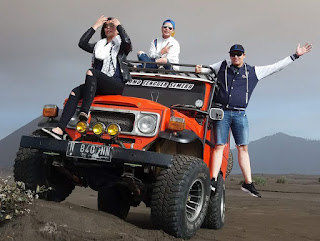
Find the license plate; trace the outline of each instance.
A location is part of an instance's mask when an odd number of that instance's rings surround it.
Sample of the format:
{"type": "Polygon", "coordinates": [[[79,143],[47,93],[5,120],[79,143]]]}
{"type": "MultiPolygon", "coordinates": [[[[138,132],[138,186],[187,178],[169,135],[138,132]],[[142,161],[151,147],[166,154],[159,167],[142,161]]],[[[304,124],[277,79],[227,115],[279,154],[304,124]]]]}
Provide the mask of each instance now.
{"type": "Polygon", "coordinates": [[[76,142],[69,142],[67,147],[66,156],[71,157],[78,157],[86,159],[102,161],[106,162],[110,162],[111,160],[111,151],[112,147],[104,145],[98,145],[86,143],[76,142]]]}

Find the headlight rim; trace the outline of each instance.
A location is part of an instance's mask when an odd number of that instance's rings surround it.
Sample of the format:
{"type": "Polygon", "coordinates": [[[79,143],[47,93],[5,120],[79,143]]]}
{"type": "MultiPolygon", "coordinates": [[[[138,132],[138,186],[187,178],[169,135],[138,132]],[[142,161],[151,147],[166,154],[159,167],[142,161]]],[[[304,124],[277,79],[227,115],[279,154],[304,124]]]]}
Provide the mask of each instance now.
{"type": "Polygon", "coordinates": [[[154,133],[156,131],[157,127],[157,117],[153,115],[143,115],[138,119],[137,124],[137,128],[139,132],[145,135],[149,135],[154,133]],[[140,125],[141,121],[145,118],[151,118],[153,121],[153,128],[148,132],[143,131],[140,125]]]}

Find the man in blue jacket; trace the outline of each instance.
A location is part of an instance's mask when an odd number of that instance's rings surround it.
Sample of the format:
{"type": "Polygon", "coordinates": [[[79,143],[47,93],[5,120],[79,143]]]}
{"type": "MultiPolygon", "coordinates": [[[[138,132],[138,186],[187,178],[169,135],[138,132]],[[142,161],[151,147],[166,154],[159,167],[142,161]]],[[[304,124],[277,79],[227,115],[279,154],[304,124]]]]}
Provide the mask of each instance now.
{"type": "MultiPolygon", "coordinates": [[[[304,54],[309,52],[312,48],[311,43],[307,43],[303,46],[298,45],[296,49],[296,53],[274,64],[265,66],[250,66],[244,62],[245,55],[245,51],[242,45],[236,44],[231,47],[229,52],[231,61],[226,60],[210,65],[212,71],[217,75],[218,91],[214,98],[214,103],[220,106],[224,111],[224,120],[213,122],[215,138],[215,146],[213,156],[214,161],[213,166],[213,170],[211,184],[211,189],[215,192],[217,185],[217,178],[221,167],[224,148],[228,138],[230,127],[236,144],[238,152],[239,165],[242,171],[245,181],[242,186],[241,189],[255,197],[261,197],[260,193],[257,191],[252,182],[251,170],[248,149],[249,130],[247,117],[245,111],[253,91],[258,81],[276,72],[281,70],[304,54]]],[[[201,65],[197,65],[194,71],[198,73],[211,72],[207,69],[202,70],[201,65]]]]}

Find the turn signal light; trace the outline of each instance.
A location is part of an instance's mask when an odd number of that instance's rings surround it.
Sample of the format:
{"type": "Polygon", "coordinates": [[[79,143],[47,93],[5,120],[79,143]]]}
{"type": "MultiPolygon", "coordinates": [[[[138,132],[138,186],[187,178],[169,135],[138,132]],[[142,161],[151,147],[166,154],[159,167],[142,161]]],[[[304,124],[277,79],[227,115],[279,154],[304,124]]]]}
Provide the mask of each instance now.
{"type": "Polygon", "coordinates": [[[76,128],[77,131],[82,134],[86,133],[88,129],[88,126],[86,122],[85,121],[81,121],[77,123],[76,128]]]}
{"type": "Polygon", "coordinates": [[[180,131],[184,130],[186,125],[185,123],[185,119],[177,117],[170,117],[170,120],[168,124],[168,129],[175,131],[180,131]]]}
{"type": "Polygon", "coordinates": [[[118,135],[119,134],[121,130],[119,125],[117,124],[111,124],[109,125],[108,125],[107,129],[107,133],[111,136],[113,137],[118,135]]]}
{"type": "Polygon", "coordinates": [[[44,117],[48,117],[53,118],[58,116],[59,108],[55,105],[45,105],[43,108],[43,115],[44,117]]]}

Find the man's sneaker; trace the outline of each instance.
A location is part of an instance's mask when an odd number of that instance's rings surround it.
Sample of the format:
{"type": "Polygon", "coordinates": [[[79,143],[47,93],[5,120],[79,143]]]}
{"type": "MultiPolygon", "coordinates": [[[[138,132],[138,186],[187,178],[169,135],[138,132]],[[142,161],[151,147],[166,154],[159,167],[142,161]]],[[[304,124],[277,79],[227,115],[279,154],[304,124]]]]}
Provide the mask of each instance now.
{"type": "Polygon", "coordinates": [[[214,178],[211,179],[211,183],[210,187],[213,193],[214,192],[215,192],[217,188],[217,180],[214,178]]]}
{"type": "Polygon", "coordinates": [[[241,188],[242,191],[247,192],[252,195],[252,196],[261,198],[261,195],[260,194],[256,189],[253,184],[254,183],[247,184],[244,182],[241,188]]]}

